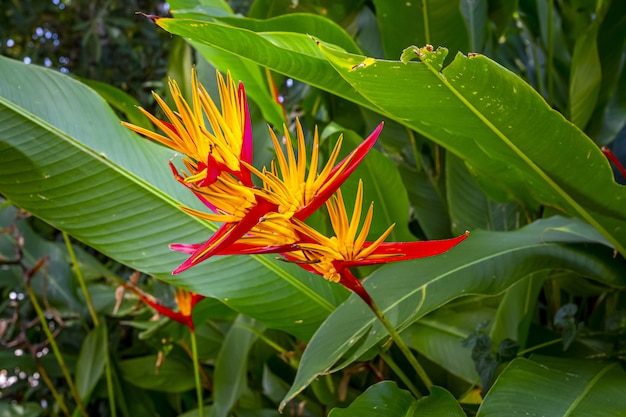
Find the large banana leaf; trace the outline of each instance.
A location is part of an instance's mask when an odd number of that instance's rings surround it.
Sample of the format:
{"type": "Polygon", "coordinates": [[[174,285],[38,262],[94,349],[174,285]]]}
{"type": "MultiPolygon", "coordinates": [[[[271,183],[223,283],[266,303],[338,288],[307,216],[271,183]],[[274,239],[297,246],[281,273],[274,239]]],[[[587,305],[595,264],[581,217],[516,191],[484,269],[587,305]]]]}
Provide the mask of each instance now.
{"type": "Polygon", "coordinates": [[[544,415],[554,417],[610,417],[624,415],[626,408],[626,398],[623,393],[626,388],[626,376],[619,362],[601,362],[576,359],[536,356],[530,359],[519,358],[510,363],[498,378],[486,397],[478,412],[477,417],[487,417],[521,415],[544,415]]]}
{"type": "Polygon", "coordinates": [[[323,89],[387,116],[413,129],[450,150],[466,162],[485,190],[498,201],[512,200],[522,203],[531,211],[544,204],[583,219],[598,229],[622,254],[626,254],[626,189],[615,183],[608,163],[593,142],[561,115],[549,107],[538,93],[514,74],[484,56],[465,57],[459,53],[450,65],[442,69],[446,53],[444,49],[431,53],[422,48],[409,53],[422,58],[420,63],[378,60],[345,52],[320,44],[299,33],[253,32],[247,29],[204,21],[162,18],[156,23],[170,32],[218,48],[323,89]]]}
{"type": "MultiPolygon", "coordinates": [[[[500,293],[526,276],[540,271],[556,269],[570,270],[610,285],[620,286],[626,284],[626,277],[623,272],[626,266],[623,261],[613,259],[613,250],[603,245],[590,246],[588,242],[606,243],[601,237],[597,240],[597,232],[578,220],[554,217],[535,222],[515,232],[498,232],[476,231],[465,241],[445,254],[434,257],[388,265],[379,269],[364,281],[364,286],[397,329],[402,330],[426,314],[463,295],[480,294],[491,295],[500,293]]],[[[345,367],[356,360],[389,335],[362,300],[353,294],[331,314],[314,335],[304,353],[294,382],[283,403],[294,397],[318,376],[345,367]]]]}
{"type": "Polygon", "coordinates": [[[87,87],[60,73],[4,58],[0,60],[0,192],[12,202],[114,259],[131,267],[202,294],[220,299],[229,306],[270,326],[288,331],[307,339],[345,294],[342,289],[292,265],[276,262],[272,258],[254,256],[217,258],[180,275],[172,276],[169,272],[185,258],[167,248],[173,242],[198,242],[206,240],[215,227],[190,216],[178,209],[179,204],[195,205],[195,200],[169,174],[167,164],[174,153],[137,136],[120,126],[118,119],[99,96],[87,87]]]}

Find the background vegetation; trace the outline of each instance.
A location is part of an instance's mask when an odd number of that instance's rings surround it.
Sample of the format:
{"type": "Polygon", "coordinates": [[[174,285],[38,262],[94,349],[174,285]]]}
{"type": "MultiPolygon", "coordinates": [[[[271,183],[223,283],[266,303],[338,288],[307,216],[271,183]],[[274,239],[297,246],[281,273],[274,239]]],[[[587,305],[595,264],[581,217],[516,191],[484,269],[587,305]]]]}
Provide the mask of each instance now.
{"type": "Polygon", "coordinates": [[[0,16],[0,248],[2,302],[0,324],[0,415],[198,415],[188,328],[156,313],[120,285],[130,281],[175,310],[174,289],[181,286],[208,297],[193,308],[206,407],[213,416],[274,416],[282,403],[285,414],[301,416],[508,415],[517,414],[615,416],[624,411],[626,327],[626,202],[625,179],[599,150],[607,145],[623,163],[626,157],[626,4],[617,0],[295,1],[225,2],[208,0],[86,2],[57,0],[8,3],[0,16]],[[192,64],[208,89],[215,89],[214,67],[244,81],[252,103],[256,155],[260,167],[271,158],[266,123],[279,132],[299,117],[309,137],[318,124],[327,152],[342,131],[349,150],[384,119],[385,127],[377,145],[347,185],[348,195],[359,177],[366,181],[365,199],[376,203],[372,235],[397,222],[392,240],[438,239],[473,231],[463,244],[443,256],[359,271],[367,288],[421,360],[437,387],[419,401],[409,392],[409,383],[426,392],[363,303],[340,287],[271,257],[227,257],[215,259],[176,277],[169,274],[183,259],[167,249],[170,242],[202,242],[216,227],[193,219],[176,206],[198,204],[170,175],[167,163],[174,154],[123,129],[118,120],[147,124],[134,106],[138,104],[157,112],[150,91],[163,94],[167,74],[188,89],[192,64]],[[175,18],[152,21],[134,13],[164,16],[170,9],[175,18]]]}

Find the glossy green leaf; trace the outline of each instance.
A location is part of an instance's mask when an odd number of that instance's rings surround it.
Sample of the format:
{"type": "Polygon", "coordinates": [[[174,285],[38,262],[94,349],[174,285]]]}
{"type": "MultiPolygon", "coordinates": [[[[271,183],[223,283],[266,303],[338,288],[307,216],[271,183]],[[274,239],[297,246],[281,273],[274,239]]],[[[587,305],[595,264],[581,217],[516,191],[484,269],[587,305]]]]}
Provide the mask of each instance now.
{"type": "Polygon", "coordinates": [[[600,93],[598,100],[598,104],[587,128],[589,135],[602,145],[610,143],[621,128],[626,122],[625,88],[626,70],[622,64],[622,53],[626,45],[626,27],[621,20],[626,13],[626,2],[610,1],[597,36],[597,47],[602,71],[600,93]]]}
{"type": "Polygon", "coordinates": [[[481,52],[486,39],[488,29],[487,20],[488,16],[489,0],[461,0],[460,7],[468,27],[469,38],[470,42],[470,51],[475,52],[481,52]]]}
{"type": "Polygon", "coordinates": [[[498,203],[492,200],[483,193],[463,161],[455,155],[448,154],[445,161],[446,169],[446,194],[450,212],[453,233],[458,234],[468,230],[482,229],[489,230],[514,230],[526,224],[526,214],[518,204],[513,202],[507,203],[498,203]]]}
{"type": "MultiPolygon", "coordinates": [[[[511,232],[495,232],[477,231],[461,244],[443,255],[418,260],[387,265],[379,269],[364,281],[364,286],[394,326],[401,331],[424,315],[461,296],[471,294],[498,294],[528,275],[539,271],[555,269],[572,270],[610,285],[623,285],[626,278],[623,273],[625,265],[623,261],[614,259],[611,248],[599,246],[594,250],[577,244],[565,245],[551,239],[551,230],[558,230],[557,234],[569,230],[574,237],[579,226],[587,226],[576,220],[555,217],[550,219],[537,221],[517,231],[511,232]]],[[[331,314],[314,335],[303,355],[294,383],[284,401],[293,398],[318,376],[347,366],[378,343],[388,338],[386,332],[363,301],[353,294],[331,314]]]]}
{"type": "Polygon", "coordinates": [[[174,284],[219,299],[232,308],[260,320],[270,326],[282,329],[307,339],[345,294],[340,286],[333,285],[293,265],[278,262],[269,257],[219,257],[176,277],[169,272],[184,260],[184,256],[170,251],[168,245],[174,242],[200,242],[206,240],[216,227],[187,215],[176,207],[181,203],[201,208],[190,193],[172,178],[167,163],[175,154],[125,130],[110,110],[94,92],[62,74],[0,57],[1,78],[0,83],[0,122],[6,128],[0,137],[0,192],[19,206],[120,262],[174,284]]]}
{"type": "Polygon", "coordinates": [[[402,335],[407,344],[428,359],[469,383],[474,383],[478,377],[471,355],[471,349],[463,346],[461,342],[473,333],[479,324],[486,320],[492,322],[496,311],[491,307],[485,306],[476,297],[471,297],[466,300],[458,300],[435,311],[422,318],[407,328],[402,335]]]}
{"type": "MultiPolygon", "coordinates": [[[[496,344],[507,338],[518,342],[522,349],[525,347],[529,329],[535,310],[539,294],[545,281],[549,276],[549,272],[544,271],[530,275],[511,286],[505,293],[499,305],[491,327],[490,336],[496,344]]],[[[580,283],[580,277],[577,277],[577,282],[580,283]]]]}
{"type": "Polygon", "coordinates": [[[146,128],[152,128],[152,125],[149,119],[138,110],[139,102],[135,99],[123,91],[109,84],[93,80],[86,79],[79,79],[79,81],[95,90],[98,94],[104,98],[110,106],[122,113],[125,119],[134,124],[146,128]]]}
{"type": "Polygon", "coordinates": [[[319,87],[343,97],[350,97],[359,104],[367,105],[367,101],[354,92],[353,88],[334,72],[311,37],[300,33],[272,32],[256,33],[243,29],[201,20],[160,18],[156,22],[159,26],[172,33],[234,54],[242,58],[256,63],[277,72],[306,82],[315,87],[319,87]]]}
{"type": "Polygon", "coordinates": [[[120,361],[119,365],[122,376],[126,381],[140,388],[144,389],[160,391],[170,393],[181,393],[193,389],[195,385],[192,365],[190,361],[168,356],[157,367],[158,359],[157,355],[151,355],[120,361]]]}
{"type": "Polygon", "coordinates": [[[386,417],[405,416],[410,415],[408,412],[412,407],[416,401],[410,392],[400,389],[395,382],[389,381],[383,381],[371,386],[362,394],[356,399],[352,403],[348,408],[335,408],[330,412],[329,417],[346,417],[357,416],[386,417]]]}
{"type": "Polygon", "coordinates": [[[426,2],[399,2],[379,0],[374,2],[386,56],[391,59],[398,59],[404,49],[410,45],[420,45],[431,44],[435,46],[445,46],[454,52],[460,51],[467,54],[470,45],[467,27],[461,9],[459,0],[430,0],[426,2]]]}
{"type": "Polygon", "coordinates": [[[603,16],[599,15],[589,26],[577,40],[574,48],[571,65],[571,70],[569,90],[569,108],[570,120],[581,129],[585,128],[589,121],[596,105],[600,92],[602,72],[598,50],[597,37],[603,16]]]}
{"type": "Polygon", "coordinates": [[[86,403],[98,381],[102,376],[105,364],[105,357],[108,353],[108,346],[106,323],[97,326],[90,331],[82,343],[81,348],[76,365],[75,383],[79,394],[82,399],[86,403]]]}
{"type": "Polygon", "coordinates": [[[434,386],[429,396],[417,400],[407,391],[400,389],[393,381],[383,381],[371,386],[346,408],[336,408],[330,411],[329,417],[351,417],[355,416],[382,417],[438,417],[442,416],[451,417],[464,417],[465,414],[456,400],[449,392],[442,388],[434,386]]]}
{"type": "Polygon", "coordinates": [[[498,378],[486,397],[478,412],[477,417],[487,417],[519,415],[544,415],[554,417],[611,417],[622,415],[626,409],[626,397],[622,394],[626,388],[626,374],[618,362],[600,362],[575,359],[538,356],[534,356],[530,359],[519,358],[511,362],[498,378]]]}
{"type": "Polygon", "coordinates": [[[626,197],[626,189],[614,183],[607,161],[594,143],[559,114],[548,107],[543,100],[529,85],[484,56],[469,58],[459,55],[440,73],[438,68],[445,54],[440,51],[430,53],[421,51],[423,63],[401,65],[387,61],[368,61],[363,57],[348,54],[322,46],[322,50],[338,71],[359,93],[406,124],[440,144],[465,160],[483,188],[498,196],[498,200],[514,199],[522,202],[532,209],[539,203],[558,208],[572,215],[578,216],[593,225],[622,253],[626,253],[626,215],[623,208],[626,197]],[[387,78],[390,82],[380,83],[381,77],[387,78]],[[543,139],[548,136],[554,139],[547,142],[543,139]],[[523,110],[532,107],[532,113],[523,110]]]}
{"type": "Polygon", "coordinates": [[[213,394],[214,399],[211,417],[225,417],[229,415],[231,409],[247,387],[248,353],[258,337],[249,327],[261,332],[265,329],[253,320],[244,316],[239,316],[233,323],[225,338],[219,353],[216,359],[213,380],[214,389],[213,394]]]}

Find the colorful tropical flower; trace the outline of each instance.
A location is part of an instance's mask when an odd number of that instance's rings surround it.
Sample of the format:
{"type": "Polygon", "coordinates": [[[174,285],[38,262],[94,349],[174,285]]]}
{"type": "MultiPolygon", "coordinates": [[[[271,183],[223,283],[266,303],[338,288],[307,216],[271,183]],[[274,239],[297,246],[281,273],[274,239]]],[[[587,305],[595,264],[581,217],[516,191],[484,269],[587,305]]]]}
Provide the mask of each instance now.
{"type": "Polygon", "coordinates": [[[185,290],[181,288],[177,289],[175,296],[176,301],[179,311],[175,311],[157,301],[150,295],[133,285],[123,284],[123,287],[137,295],[142,301],[150,306],[160,314],[188,327],[192,331],[194,330],[194,326],[192,318],[192,312],[195,305],[205,297],[199,294],[185,290]]]}
{"type": "Polygon", "coordinates": [[[258,253],[277,252],[279,246],[284,249],[300,240],[291,223],[291,219],[304,220],[323,205],[340,187],[363,159],[375,142],[383,126],[382,122],[368,138],[340,162],[333,166],[340,152],[341,139],[337,143],[321,173],[317,168],[319,161],[319,144],[317,131],[315,131],[310,159],[308,158],[302,129],[298,121],[297,126],[297,158],[289,137],[286,133],[287,154],[284,153],[274,133],[270,131],[276,152],[278,163],[272,163],[270,170],[259,171],[251,165],[242,162],[248,169],[263,181],[263,188],[254,190],[256,197],[256,205],[250,208],[245,216],[240,221],[225,224],[208,240],[202,245],[175,244],[170,247],[175,250],[192,254],[190,258],[173,271],[179,273],[215,255],[233,254],[233,249],[228,249],[237,242],[238,253],[258,253]]]}
{"type": "Polygon", "coordinates": [[[182,207],[189,214],[211,221],[224,223],[205,243],[198,245],[175,244],[171,248],[188,253],[193,248],[191,256],[172,273],[179,273],[217,254],[233,253],[229,247],[241,239],[240,244],[247,248],[247,253],[259,253],[270,247],[293,244],[299,240],[289,219],[304,220],[321,206],[343,183],[365,156],[376,140],[382,128],[382,124],[362,143],[344,159],[335,165],[342,142],[338,142],[324,168],[318,173],[319,150],[318,137],[316,130],[310,160],[307,155],[302,127],[297,122],[297,158],[287,132],[286,154],[282,151],[279,141],[270,129],[278,160],[269,170],[260,171],[252,166],[252,137],[250,120],[244,88],[240,83],[238,90],[229,74],[225,82],[218,72],[221,113],[199,81],[194,70],[192,74],[192,107],[185,101],[176,82],[170,81],[169,86],[178,111],[172,111],[156,93],[155,98],[170,122],[160,120],[143,109],[141,110],[166,136],[128,123],[123,124],[132,130],[184,154],[185,172],[179,173],[171,162],[170,167],[177,180],[191,190],[213,213],[208,213],[190,208],[182,207]],[[263,188],[258,188],[252,184],[251,172],[263,181],[263,188]],[[205,115],[211,127],[210,132],[205,125],[205,115]]]}
{"type": "Polygon", "coordinates": [[[359,181],[352,217],[348,217],[340,189],[326,204],[335,236],[328,238],[298,219],[293,220],[297,231],[308,238],[295,245],[298,250],[282,253],[287,260],[296,263],[305,269],[322,276],[332,282],[338,282],[359,295],[370,305],[371,300],[358,279],[351,273],[350,268],[428,257],[444,253],[464,240],[469,233],[451,239],[413,242],[384,242],[396,224],[390,226],[376,241],[365,241],[370,229],[373,216],[373,204],[370,205],[360,231],[359,226],[362,211],[363,195],[362,181],[359,181]]]}

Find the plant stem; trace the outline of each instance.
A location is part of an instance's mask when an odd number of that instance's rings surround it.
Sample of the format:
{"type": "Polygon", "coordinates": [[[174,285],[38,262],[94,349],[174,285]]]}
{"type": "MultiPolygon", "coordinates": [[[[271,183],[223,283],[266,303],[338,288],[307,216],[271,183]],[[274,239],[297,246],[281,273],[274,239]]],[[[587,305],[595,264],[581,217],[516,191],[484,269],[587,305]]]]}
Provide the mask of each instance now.
{"type": "Polygon", "coordinates": [[[110,359],[109,355],[108,334],[107,334],[105,348],[105,373],[107,385],[107,391],[109,403],[110,413],[111,417],[116,417],[117,415],[113,385],[110,359]]]}
{"type": "Polygon", "coordinates": [[[199,417],[204,417],[204,407],[202,393],[202,388],[200,374],[200,368],[197,349],[197,344],[196,337],[194,329],[190,328],[190,335],[194,368],[194,377],[196,389],[197,398],[198,406],[198,413],[199,417]]]}
{"type": "Polygon", "coordinates": [[[99,325],[99,321],[89,294],[80,268],[74,251],[71,242],[67,233],[66,232],[62,232],[63,237],[75,271],[80,287],[83,292],[88,309],[93,322],[95,327],[99,325]]]}
{"type": "Polygon", "coordinates": [[[59,394],[44,368],[40,363],[36,356],[32,356],[35,362],[39,373],[41,377],[44,381],[50,391],[57,402],[58,405],[62,412],[68,417],[72,416],[71,415],[64,401],[63,397],[59,394]]]}
{"type": "MultiPolygon", "coordinates": [[[[62,232],[64,241],[75,271],[78,282],[84,295],[89,313],[95,327],[99,326],[100,322],[94,307],[86,285],[85,281],[72,245],[69,236],[66,232],[62,232]]],[[[108,334],[107,337],[105,357],[105,371],[109,404],[112,417],[116,417],[115,397],[112,382],[108,344],[108,334]]]]}
{"type": "Polygon", "coordinates": [[[549,346],[559,343],[563,341],[562,337],[552,340],[533,346],[526,349],[518,352],[517,355],[519,357],[523,356],[529,353],[543,348],[549,346]]]}
{"type": "Polygon", "coordinates": [[[404,372],[395,362],[388,353],[381,351],[380,350],[379,354],[385,362],[390,368],[402,381],[413,394],[416,398],[420,398],[424,395],[417,389],[413,383],[404,372]]]}
{"type": "Polygon", "coordinates": [[[395,328],[384,315],[383,311],[379,308],[375,302],[371,300],[372,301],[368,304],[378,319],[386,329],[392,339],[405,356],[429,392],[433,384],[432,382],[423,368],[399,334],[395,328]]]}
{"type": "Polygon", "coordinates": [[[48,327],[46,318],[33,290],[30,284],[28,282],[25,286],[41,324],[41,326],[48,340],[68,385],[71,393],[75,400],[77,405],[83,416],[88,417],[88,414],[80,396],[74,384],[64,360],[52,333],[48,327]]]}

